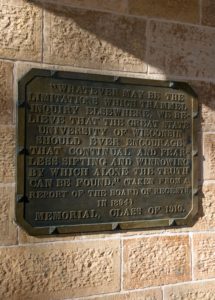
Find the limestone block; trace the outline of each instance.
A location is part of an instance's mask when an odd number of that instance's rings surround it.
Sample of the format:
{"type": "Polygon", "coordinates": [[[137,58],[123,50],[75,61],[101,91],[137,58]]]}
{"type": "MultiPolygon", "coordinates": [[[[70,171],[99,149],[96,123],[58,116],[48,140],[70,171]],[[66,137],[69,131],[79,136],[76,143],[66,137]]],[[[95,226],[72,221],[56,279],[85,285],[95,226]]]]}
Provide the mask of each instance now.
{"type": "Polygon", "coordinates": [[[215,232],[210,232],[212,233],[204,234],[195,234],[193,238],[194,250],[194,278],[198,280],[201,279],[215,278],[215,232]]]}
{"type": "Polygon", "coordinates": [[[215,11],[215,2],[212,0],[203,0],[202,3],[202,24],[204,25],[211,26],[215,26],[215,17],[214,19],[215,11]]]}
{"type": "Polygon", "coordinates": [[[147,290],[135,292],[129,292],[118,294],[111,295],[105,296],[104,295],[102,296],[86,298],[85,300],[162,300],[162,293],[161,289],[149,289],[151,290],[147,290]]]}
{"type": "Polygon", "coordinates": [[[196,81],[192,81],[191,84],[192,88],[194,89],[197,94],[198,98],[200,111],[200,115],[201,129],[204,131],[211,131],[215,130],[215,105],[214,101],[215,93],[215,84],[210,82],[196,81]]]}
{"type": "Polygon", "coordinates": [[[183,227],[168,229],[165,231],[174,233],[173,232],[177,234],[179,232],[191,232],[209,230],[214,230],[215,228],[215,187],[214,183],[210,183],[208,182],[203,185],[204,186],[199,186],[199,204],[198,213],[194,221],[195,221],[193,226],[191,227],[183,227]]]}
{"type": "Polygon", "coordinates": [[[199,218],[197,222],[193,228],[195,230],[205,230],[214,229],[215,227],[215,185],[212,183],[207,183],[209,184],[204,184],[202,188],[202,193],[200,193],[199,202],[199,218]]]}
{"type": "Polygon", "coordinates": [[[191,279],[189,238],[186,236],[168,236],[146,237],[134,239],[129,239],[124,241],[124,288],[129,289],[144,288],[150,286],[156,286],[184,281],[191,279]]]}
{"type": "Polygon", "coordinates": [[[215,179],[215,134],[211,133],[212,134],[204,134],[203,137],[203,142],[204,146],[203,153],[204,157],[203,166],[203,174],[204,180],[211,179],[215,179]]]}
{"type": "MultiPolygon", "coordinates": [[[[90,232],[88,233],[75,233],[67,235],[59,235],[53,236],[55,235],[49,236],[31,236],[27,233],[21,228],[19,228],[18,232],[19,242],[20,244],[37,243],[42,243],[64,241],[70,241],[74,240],[81,241],[89,239],[94,239],[111,238],[113,232],[103,231],[105,232],[95,233],[90,232]]],[[[120,233],[115,233],[114,235],[115,237],[119,237],[120,233]]]]}
{"type": "Polygon", "coordinates": [[[0,245],[4,245],[15,244],[17,243],[17,235],[16,226],[13,224],[14,216],[15,191],[14,187],[10,187],[9,186],[5,187],[0,187],[0,228],[1,232],[0,237],[0,245]]]}
{"type": "Polygon", "coordinates": [[[30,1],[28,0],[10,0],[4,1],[6,0],[0,0],[0,4],[4,5],[3,4],[18,6],[22,6],[28,3],[30,1]]]}
{"type": "Polygon", "coordinates": [[[8,62],[0,61],[0,125],[4,124],[4,125],[8,124],[12,124],[13,120],[13,64],[8,62]]]}
{"type": "Polygon", "coordinates": [[[32,243],[30,244],[37,243],[45,243],[49,242],[66,241],[71,241],[75,239],[74,235],[65,236],[61,235],[63,236],[31,236],[20,227],[18,229],[18,239],[20,244],[25,244],[32,243]]]}
{"type": "Polygon", "coordinates": [[[4,299],[33,299],[31,300],[40,299],[53,300],[79,297],[80,296],[87,296],[92,294],[109,293],[119,291],[120,285],[119,275],[120,271],[119,241],[115,240],[101,241],[80,243],[61,243],[41,245],[0,248],[0,295],[4,295],[4,299]]]}
{"type": "Polygon", "coordinates": [[[191,283],[179,285],[171,287],[165,287],[164,290],[164,299],[169,300],[215,300],[215,281],[209,281],[211,282],[204,281],[203,282],[195,283],[191,283]]]}
{"type": "Polygon", "coordinates": [[[182,24],[170,23],[151,21],[150,26],[150,30],[149,37],[150,35],[149,57],[148,62],[150,66],[150,73],[164,73],[167,75],[175,76],[173,75],[201,78],[213,78],[214,76],[215,66],[213,62],[213,58],[215,50],[215,29],[182,24]]]}
{"type": "Polygon", "coordinates": [[[200,19],[199,12],[200,12],[199,5],[199,0],[173,0],[169,1],[163,0],[156,1],[158,0],[129,0],[129,6],[128,4],[129,13],[144,16],[155,17],[177,21],[192,23],[199,23],[199,17],[200,19]]]}
{"type": "Polygon", "coordinates": [[[0,183],[4,183],[15,182],[15,130],[13,127],[7,126],[0,126],[0,183]]]}
{"type": "Polygon", "coordinates": [[[0,3],[0,33],[1,31],[0,40],[0,57],[26,60],[41,61],[42,53],[42,10],[36,6],[30,5],[25,2],[17,1],[17,5],[14,1],[4,1],[0,3]]]}
{"type": "Polygon", "coordinates": [[[64,5],[75,7],[80,7],[92,9],[105,10],[112,11],[116,12],[123,13],[127,12],[127,1],[123,0],[76,0],[61,0],[59,4],[59,1],[57,0],[38,0],[42,3],[48,3],[64,5]]]}
{"type": "Polygon", "coordinates": [[[137,18],[98,12],[68,8],[69,7],[53,12],[45,11],[45,18],[44,27],[45,31],[44,46],[44,61],[50,63],[76,66],[88,68],[98,69],[130,71],[143,72],[147,72],[147,64],[144,62],[146,49],[146,21],[137,18]]]}

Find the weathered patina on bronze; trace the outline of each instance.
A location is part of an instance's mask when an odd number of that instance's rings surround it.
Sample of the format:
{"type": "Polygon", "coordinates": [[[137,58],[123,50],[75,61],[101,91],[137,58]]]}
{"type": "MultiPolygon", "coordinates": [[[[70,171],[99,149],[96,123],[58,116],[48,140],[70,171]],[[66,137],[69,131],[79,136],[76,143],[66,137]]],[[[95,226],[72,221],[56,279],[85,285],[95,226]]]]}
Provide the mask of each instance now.
{"type": "Polygon", "coordinates": [[[139,79],[32,69],[19,83],[18,122],[17,185],[16,217],[18,223],[33,235],[58,234],[78,232],[140,228],[179,225],[189,225],[196,214],[198,205],[197,138],[196,139],[198,106],[195,94],[187,84],[177,82],[151,81],[139,79]]]}

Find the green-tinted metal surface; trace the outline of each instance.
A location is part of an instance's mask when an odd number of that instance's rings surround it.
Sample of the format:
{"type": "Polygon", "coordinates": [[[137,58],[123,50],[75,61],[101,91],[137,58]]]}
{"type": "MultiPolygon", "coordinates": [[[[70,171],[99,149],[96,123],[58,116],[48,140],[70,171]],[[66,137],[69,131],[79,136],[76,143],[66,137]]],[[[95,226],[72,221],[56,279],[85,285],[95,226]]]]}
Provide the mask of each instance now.
{"type": "Polygon", "coordinates": [[[176,82],[154,81],[98,75],[32,69],[19,83],[17,166],[17,191],[16,214],[17,222],[32,235],[59,234],[78,232],[170,226],[191,224],[198,208],[197,147],[197,127],[198,105],[195,94],[187,84],[176,82]]]}

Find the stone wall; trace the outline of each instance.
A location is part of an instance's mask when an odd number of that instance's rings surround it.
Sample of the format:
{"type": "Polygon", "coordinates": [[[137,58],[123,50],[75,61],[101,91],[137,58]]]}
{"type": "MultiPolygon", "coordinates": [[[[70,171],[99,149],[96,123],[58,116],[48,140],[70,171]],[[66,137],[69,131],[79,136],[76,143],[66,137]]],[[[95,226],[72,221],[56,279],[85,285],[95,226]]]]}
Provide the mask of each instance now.
{"type": "Polygon", "coordinates": [[[1,299],[40,299],[49,300],[60,299],[147,300],[170,300],[215,299],[215,130],[215,7],[214,0],[100,0],[49,0],[35,3],[23,0],[0,0],[0,293],[1,299]],[[16,139],[16,116],[17,82],[31,67],[37,67],[104,74],[111,74],[141,78],[178,80],[189,82],[198,94],[200,111],[199,136],[199,214],[197,222],[191,228],[124,231],[112,233],[77,234],[65,237],[34,238],[29,236],[14,223],[16,139]],[[63,6],[56,6],[57,1],[63,6]]]}

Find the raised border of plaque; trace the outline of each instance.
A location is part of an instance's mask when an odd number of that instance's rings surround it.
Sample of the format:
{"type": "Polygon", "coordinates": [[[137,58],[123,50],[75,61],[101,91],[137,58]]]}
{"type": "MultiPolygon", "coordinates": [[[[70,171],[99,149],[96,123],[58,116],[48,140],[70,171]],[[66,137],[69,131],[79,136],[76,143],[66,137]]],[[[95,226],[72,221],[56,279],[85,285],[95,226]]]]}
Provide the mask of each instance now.
{"type": "MultiPolygon", "coordinates": [[[[124,230],[144,228],[174,226],[191,226],[198,211],[198,144],[197,139],[198,117],[198,103],[196,94],[187,83],[168,81],[147,80],[143,79],[111,76],[60,71],[41,69],[32,69],[19,81],[18,102],[18,121],[17,162],[16,221],[31,235],[50,235],[65,234],[78,232],[109,231],[120,229],[124,230]],[[64,223],[48,221],[44,225],[32,226],[27,219],[28,213],[28,206],[31,200],[28,199],[27,184],[28,173],[30,168],[26,166],[26,161],[29,155],[29,150],[25,139],[32,134],[27,127],[34,128],[33,125],[28,127],[27,119],[27,112],[30,106],[27,97],[27,90],[32,82],[43,79],[54,80],[62,83],[69,82],[87,82],[88,86],[99,83],[100,88],[102,85],[120,88],[137,88],[142,89],[146,88],[151,90],[155,89],[162,94],[164,90],[173,93],[179,91],[186,94],[190,107],[190,142],[190,152],[189,156],[190,160],[190,196],[186,198],[190,203],[190,210],[182,217],[176,217],[171,213],[167,216],[162,215],[158,216],[153,214],[149,217],[145,218],[141,216],[134,220],[127,218],[124,222],[123,218],[116,218],[116,221],[107,221],[103,222],[101,217],[98,221],[92,223],[76,224],[72,225],[68,221],[68,225],[64,223]]],[[[51,211],[53,207],[48,207],[44,200],[42,210],[51,211]]],[[[152,203],[156,213],[156,201],[154,204],[152,195],[152,203]]],[[[174,203],[176,196],[172,195],[172,200],[174,203]]],[[[88,201],[86,196],[84,201],[88,201]]]]}

